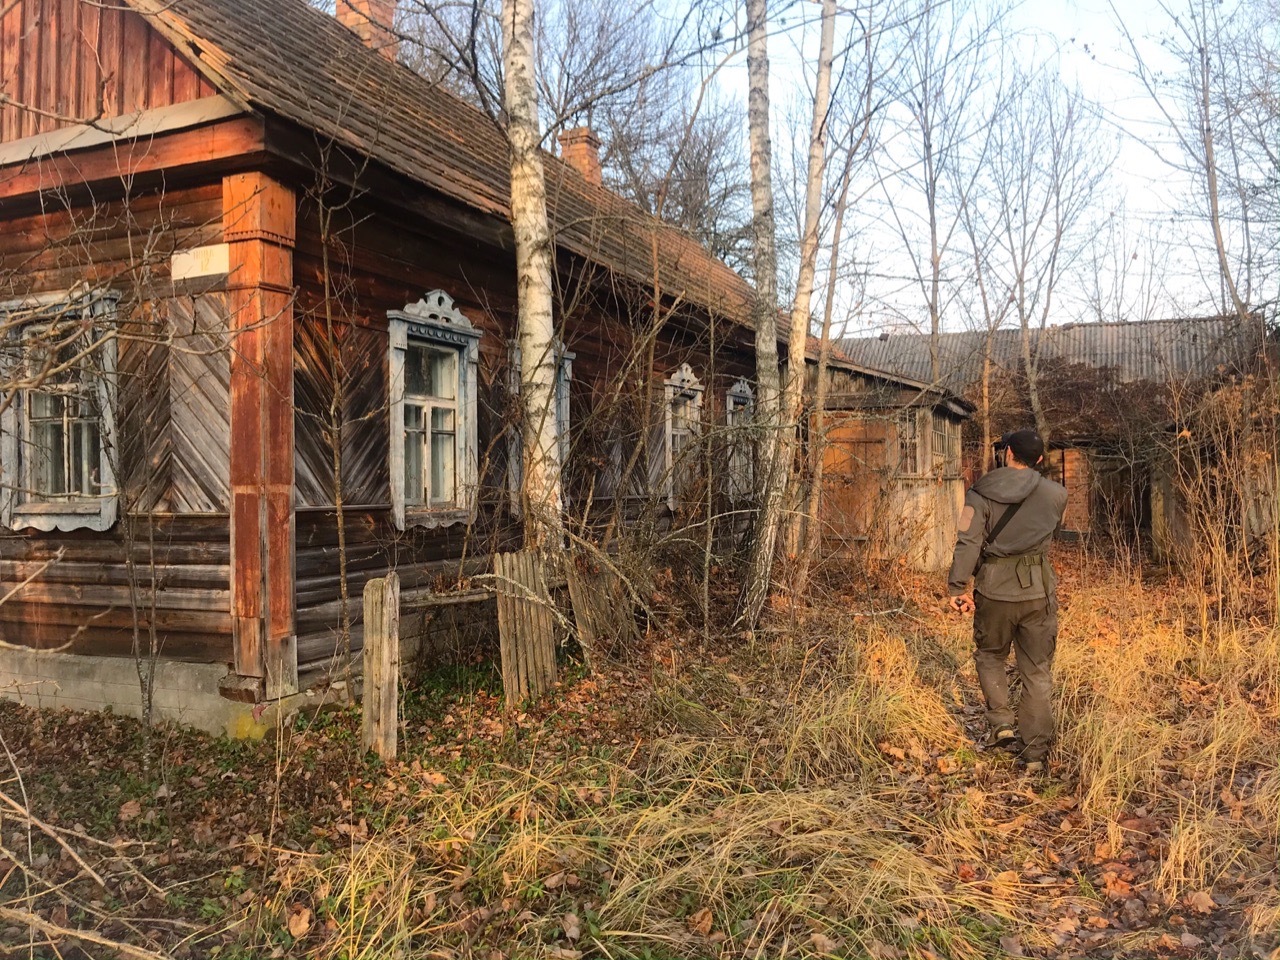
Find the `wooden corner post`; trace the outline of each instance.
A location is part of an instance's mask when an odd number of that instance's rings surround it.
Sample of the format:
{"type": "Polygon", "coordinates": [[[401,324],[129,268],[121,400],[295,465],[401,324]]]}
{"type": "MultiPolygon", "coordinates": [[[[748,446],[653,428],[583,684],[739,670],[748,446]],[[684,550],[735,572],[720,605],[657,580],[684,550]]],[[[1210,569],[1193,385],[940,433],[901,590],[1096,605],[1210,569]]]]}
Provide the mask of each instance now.
{"type": "Polygon", "coordinates": [[[268,700],[298,691],[295,615],[294,506],[293,251],[296,239],[296,198],[293,190],[261,173],[231,175],[223,179],[223,227],[229,250],[230,327],[232,336],[230,369],[231,423],[230,479],[232,494],[231,525],[231,594],[236,672],[242,676],[262,678],[268,700]]]}

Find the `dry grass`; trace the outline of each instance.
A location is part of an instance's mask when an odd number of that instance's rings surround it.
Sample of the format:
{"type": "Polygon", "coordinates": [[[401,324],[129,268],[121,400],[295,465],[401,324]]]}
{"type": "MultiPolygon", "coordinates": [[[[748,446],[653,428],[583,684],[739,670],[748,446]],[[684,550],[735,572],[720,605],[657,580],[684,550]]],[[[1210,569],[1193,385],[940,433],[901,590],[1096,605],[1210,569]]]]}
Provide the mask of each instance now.
{"type": "MultiPolygon", "coordinates": [[[[553,767],[481,767],[459,782],[421,785],[383,812],[387,827],[356,836],[340,854],[279,856],[275,924],[304,901],[331,929],[308,940],[309,956],[336,959],[428,954],[471,942],[504,943],[518,956],[572,956],[575,949],[606,957],[792,956],[985,957],[1000,952],[1000,938],[1017,935],[1023,950],[1059,946],[1047,917],[1084,918],[1105,908],[1101,894],[1053,875],[1043,853],[1060,831],[1079,830],[1078,850],[1132,842],[1131,816],[1158,818],[1168,829],[1143,888],[1168,905],[1196,891],[1231,889],[1246,929],[1264,941],[1280,921],[1274,867],[1280,820],[1277,719],[1280,649],[1274,630],[1255,626],[1189,628],[1174,597],[1112,582],[1072,593],[1057,657],[1060,756],[1073,798],[1057,787],[1039,796],[1007,768],[975,757],[953,710],[960,686],[972,690],[966,624],[940,617],[924,626],[814,614],[800,635],[771,647],[755,686],[729,670],[704,667],[680,678],[660,678],[652,716],[671,730],[637,758],[577,760],[553,767]],[[1027,833],[1043,820],[1049,837],[1027,833]]],[[[1134,929],[1113,942],[1148,943],[1150,930],[1134,929]]]]}

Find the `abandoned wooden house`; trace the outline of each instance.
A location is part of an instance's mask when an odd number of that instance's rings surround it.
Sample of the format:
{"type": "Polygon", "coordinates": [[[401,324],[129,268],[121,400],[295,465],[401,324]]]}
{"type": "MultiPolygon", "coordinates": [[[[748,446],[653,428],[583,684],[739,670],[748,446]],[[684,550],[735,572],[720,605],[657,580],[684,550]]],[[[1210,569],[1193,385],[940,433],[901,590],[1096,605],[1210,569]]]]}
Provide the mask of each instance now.
{"type": "MultiPolygon", "coordinates": [[[[1126,537],[1153,537],[1158,552],[1170,525],[1152,515],[1153,491],[1159,513],[1170,509],[1166,429],[1209,392],[1257,369],[1264,352],[1263,324],[1223,316],[1134,322],[1065,324],[1031,332],[1030,347],[1040,399],[1050,427],[1049,473],[1068,488],[1069,500],[1062,531],[1070,537],[1100,532],[1126,537]]],[[[1020,330],[1002,328],[989,337],[982,330],[942,334],[938,347],[941,375],[938,384],[970,400],[978,411],[966,435],[966,474],[971,478],[981,470],[984,366],[987,370],[988,436],[1033,423],[1020,330]]],[[[889,334],[843,340],[841,349],[855,361],[906,377],[930,380],[931,355],[928,335],[889,334]]]]}
{"type": "MultiPolygon", "coordinates": [[[[949,566],[965,489],[962,474],[962,425],[972,412],[971,404],[946,390],[908,378],[892,376],[857,363],[837,352],[830,365],[823,428],[823,471],[819,516],[826,557],[847,560],[901,560],[918,570],[939,571],[949,566]]],[[[816,370],[810,370],[810,382],[816,381],[816,370]]]]}
{"type": "MultiPolygon", "coordinates": [[[[140,711],[145,671],[154,715],[233,732],[252,731],[264,705],[341,677],[361,643],[360,592],[365,580],[394,568],[408,594],[455,589],[520,537],[517,429],[513,429],[515,278],[506,140],[490,118],[401,65],[386,20],[395,3],[341,4],[343,23],[300,0],[128,0],[116,6],[81,0],[16,0],[0,18],[0,321],[4,387],[0,409],[0,693],[43,705],[140,711]]],[[[582,129],[561,137],[563,158],[545,157],[549,212],[556,245],[560,375],[553,415],[566,448],[565,510],[583,532],[607,509],[629,522],[671,527],[705,495],[739,502],[752,491],[750,286],[696,243],[603,188],[595,140],[582,129]],[[718,425],[719,445],[697,442],[705,425],[718,425]]],[[[893,380],[848,364],[844,376],[884,385],[893,380]]]]}

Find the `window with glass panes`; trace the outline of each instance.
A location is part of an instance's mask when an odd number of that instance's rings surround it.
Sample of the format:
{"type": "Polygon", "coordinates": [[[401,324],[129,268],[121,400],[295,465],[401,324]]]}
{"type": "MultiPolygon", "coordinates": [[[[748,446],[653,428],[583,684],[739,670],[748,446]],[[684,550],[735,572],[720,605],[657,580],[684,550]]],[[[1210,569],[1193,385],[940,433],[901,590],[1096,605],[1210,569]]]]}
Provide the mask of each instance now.
{"type": "Polygon", "coordinates": [[[669,507],[674,510],[696,481],[699,468],[697,445],[700,432],[704,389],[692,368],[685,362],[664,382],[666,405],[664,423],[660,424],[663,434],[651,452],[659,454],[656,461],[651,461],[651,483],[660,484],[659,489],[664,489],[669,507]]]}
{"type": "Polygon", "coordinates": [[[27,381],[35,385],[22,391],[25,427],[21,452],[24,500],[48,502],[95,499],[102,493],[102,415],[92,345],[78,322],[70,330],[53,326],[28,329],[24,334],[27,381]]]}
{"type": "Polygon", "coordinates": [[[438,348],[410,340],[405,359],[404,428],[405,501],[407,505],[453,506],[457,498],[458,354],[456,350],[438,348]]]}
{"type": "Polygon", "coordinates": [[[401,310],[388,311],[389,426],[390,496],[393,522],[399,530],[414,526],[438,527],[474,521],[477,504],[477,416],[478,343],[482,335],[456,307],[446,292],[435,290],[401,310]]]}
{"type": "Polygon", "coordinates": [[[728,492],[731,500],[735,501],[750,498],[753,486],[753,453],[751,437],[748,431],[753,415],[753,393],[746,380],[739,380],[726,394],[726,425],[729,429],[728,492]]]}
{"type": "Polygon", "coordinates": [[[953,478],[961,476],[962,444],[961,423],[948,420],[946,424],[947,428],[945,474],[946,478],[953,478]]]}
{"type": "Polygon", "coordinates": [[[920,471],[920,441],[919,420],[917,411],[911,409],[900,417],[898,423],[899,472],[904,475],[918,475],[920,471]]]}
{"type": "Polygon", "coordinates": [[[118,296],[110,291],[34,296],[26,300],[0,304],[0,318],[9,332],[0,342],[0,374],[17,388],[8,403],[0,404],[0,524],[11,527],[69,531],[75,529],[108,530],[114,523],[119,505],[110,448],[114,430],[113,394],[117,343],[111,335],[118,296]]]}
{"type": "Polygon", "coordinates": [[[935,414],[932,417],[931,444],[931,475],[937,477],[946,476],[948,440],[948,423],[945,417],[935,414]]]}
{"type": "Polygon", "coordinates": [[[698,412],[695,402],[695,395],[691,393],[682,393],[673,397],[671,404],[671,419],[670,438],[673,478],[677,492],[684,489],[692,477],[696,466],[696,454],[694,448],[697,435],[698,412]]]}

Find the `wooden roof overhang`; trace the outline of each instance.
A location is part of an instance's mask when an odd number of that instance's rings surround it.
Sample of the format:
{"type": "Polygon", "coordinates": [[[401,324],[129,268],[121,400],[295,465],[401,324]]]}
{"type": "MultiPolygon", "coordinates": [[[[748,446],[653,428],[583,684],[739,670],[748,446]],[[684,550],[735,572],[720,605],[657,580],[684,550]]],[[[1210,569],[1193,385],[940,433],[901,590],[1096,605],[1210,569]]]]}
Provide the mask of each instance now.
{"type": "Polygon", "coordinates": [[[224,97],[209,98],[136,114],[84,130],[61,130],[0,144],[0,199],[10,211],[19,212],[40,204],[42,196],[54,193],[72,199],[84,193],[96,199],[109,199],[133,189],[148,189],[160,184],[175,185],[208,177],[255,168],[268,161],[264,118],[243,111],[224,97]]]}

